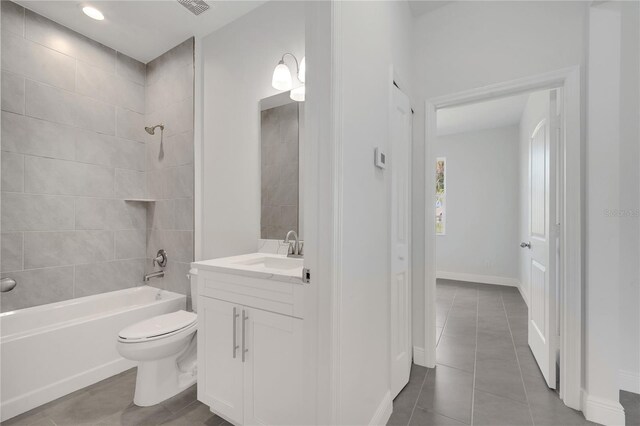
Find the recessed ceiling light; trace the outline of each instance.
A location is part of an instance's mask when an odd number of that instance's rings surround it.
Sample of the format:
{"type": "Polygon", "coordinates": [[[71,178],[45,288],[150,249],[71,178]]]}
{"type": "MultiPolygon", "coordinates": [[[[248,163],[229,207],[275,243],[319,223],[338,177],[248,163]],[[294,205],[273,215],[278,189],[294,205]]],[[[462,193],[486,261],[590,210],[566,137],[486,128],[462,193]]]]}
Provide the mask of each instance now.
{"type": "Polygon", "coordinates": [[[104,20],[104,15],[98,9],[88,6],[82,7],[82,11],[88,16],[93,19],[98,20],[104,20]]]}

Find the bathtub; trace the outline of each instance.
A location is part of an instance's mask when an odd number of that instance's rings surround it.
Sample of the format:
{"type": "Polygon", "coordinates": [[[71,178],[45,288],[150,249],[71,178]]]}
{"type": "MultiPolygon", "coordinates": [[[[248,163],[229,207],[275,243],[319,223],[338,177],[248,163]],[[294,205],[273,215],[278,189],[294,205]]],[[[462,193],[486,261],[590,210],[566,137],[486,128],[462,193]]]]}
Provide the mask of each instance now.
{"type": "Polygon", "coordinates": [[[2,421],[135,366],[135,362],[122,358],[115,349],[118,332],[126,326],[153,316],[186,308],[186,296],[146,286],[132,288],[4,313],[0,314],[0,416],[2,421]]]}

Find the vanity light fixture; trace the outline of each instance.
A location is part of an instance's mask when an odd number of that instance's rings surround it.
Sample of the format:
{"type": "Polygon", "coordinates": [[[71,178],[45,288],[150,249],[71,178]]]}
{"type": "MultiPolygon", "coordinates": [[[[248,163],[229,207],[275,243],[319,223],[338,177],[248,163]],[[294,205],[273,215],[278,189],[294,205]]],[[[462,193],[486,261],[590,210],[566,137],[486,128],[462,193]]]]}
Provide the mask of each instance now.
{"type": "Polygon", "coordinates": [[[290,90],[290,98],[295,101],[301,102],[305,100],[305,87],[304,87],[306,68],[306,60],[304,56],[300,64],[296,57],[287,51],[281,58],[274,70],[272,80],[272,85],[275,89],[283,91],[290,90]],[[286,56],[290,56],[294,59],[296,66],[296,74],[298,79],[302,84],[302,85],[294,89],[290,68],[285,64],[284,60],[286,56]]]}
{"type": "Polygon", "coordinates": [[[93,7],[89,6],[84,6],[82,9],[83,13],[93,19],[101,21],[104,20],[104,15],[97,9],[93,7]]]}

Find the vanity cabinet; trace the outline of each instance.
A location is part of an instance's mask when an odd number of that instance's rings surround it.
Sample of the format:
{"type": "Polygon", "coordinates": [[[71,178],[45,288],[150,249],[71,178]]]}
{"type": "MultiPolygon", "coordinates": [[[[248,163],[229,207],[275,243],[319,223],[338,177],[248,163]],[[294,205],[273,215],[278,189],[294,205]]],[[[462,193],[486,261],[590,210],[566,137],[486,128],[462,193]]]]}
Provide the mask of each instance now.
{"type": "Polygon", "coordinates": [[[282,297],[293,296],[303,285],[198,270],[198,278],[198,399],[209,406],[212,411],[237,425],[298,425],[306,423],[303,410],[303,319],[290,315],[296,310],[287,308],[282,297]],[[287,314],[273,310],[284,310],[287,314]]]}

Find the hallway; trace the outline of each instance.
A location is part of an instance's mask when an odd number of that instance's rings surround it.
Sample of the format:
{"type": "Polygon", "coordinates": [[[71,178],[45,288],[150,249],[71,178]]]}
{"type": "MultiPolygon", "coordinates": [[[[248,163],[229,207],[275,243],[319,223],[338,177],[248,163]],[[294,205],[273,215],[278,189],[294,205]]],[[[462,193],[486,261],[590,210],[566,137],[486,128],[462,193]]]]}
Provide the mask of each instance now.
{"type": "Polygon", "coordinates": [[[548,389],[527,344],[527,307],[517,288],[437,280],[437,366],[435,370],[413,365],[409,383],[394,401],[394,411],[387,425],[510,425],[578,425],[589,424],[580,413],[565,406],[554,392],[548,389]]]}

